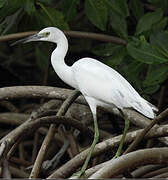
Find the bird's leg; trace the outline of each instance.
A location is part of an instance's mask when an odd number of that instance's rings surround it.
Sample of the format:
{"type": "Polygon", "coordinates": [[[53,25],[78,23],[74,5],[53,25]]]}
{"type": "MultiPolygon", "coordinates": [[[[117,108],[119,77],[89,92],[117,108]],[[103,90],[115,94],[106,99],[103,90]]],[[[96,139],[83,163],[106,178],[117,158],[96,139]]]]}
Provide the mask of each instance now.
{"type": "Polygon", "coordinates": [[[85,161],[83,165],[81,170],[78,172],[74,174],[73,174],[72,178],[74,176],[79,178],[80,177],[84,174],[87,167],[93,151],[97,142],[98,142],[99,138],[99,133],[97,119],[96,114],[95,112],[94,114],[92,110],[93,115],[94,123],[94,133],[95,131],[94,135],[94,139],[89,151],[89,152],[85,161]]]}
{"type": "Polygon", "coordinates": [[[122,112],[125,122],[125,125],[123,134],[121,139],[120,144],[116,153],[114,157],[112,158],[114,159],[120,156],[124,143],[125,138],[128,130],[129,128],[130,122],[127,116],[122,112]]]}

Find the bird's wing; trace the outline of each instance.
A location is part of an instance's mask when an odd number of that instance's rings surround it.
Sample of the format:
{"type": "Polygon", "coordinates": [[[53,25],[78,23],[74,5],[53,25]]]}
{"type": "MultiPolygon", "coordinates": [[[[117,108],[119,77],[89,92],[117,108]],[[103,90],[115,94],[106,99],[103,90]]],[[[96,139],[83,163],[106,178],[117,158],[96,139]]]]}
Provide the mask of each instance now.
{"type": "Polygon", "coordinates": [[[102,63],[94,59],[88,58],[84,58],[73,64],[72,68],[74,75],[75,80],[79,90],[81,91],[84,96],[92,97],[93,98],[99,102],[101,102],[113,105],[120,109],[127,108],[133,108],[140,112],[146,116],[152,118],[153,118],[154,114],[152,109],[148,103],[141,97],[129,83],[128,81],[121,76],[118,72],[102,63]]]}

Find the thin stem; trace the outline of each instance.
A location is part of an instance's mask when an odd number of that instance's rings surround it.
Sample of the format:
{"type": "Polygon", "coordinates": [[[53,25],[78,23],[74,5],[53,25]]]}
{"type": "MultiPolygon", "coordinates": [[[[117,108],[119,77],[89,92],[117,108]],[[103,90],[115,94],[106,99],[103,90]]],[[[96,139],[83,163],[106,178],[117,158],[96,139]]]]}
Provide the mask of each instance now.
{"type": "Polygon", "coordinates": [[[94,122],[94,129],[95,135],[94,133],[94,138],[93,142],[91,146],[88,154],[84,164],[83,164],[82,168],[79,172],[74,174],[72,177],[74,176],[77,177],[75,176],[79,177],[83,175],[84,174],[90,160],[92,153],[94,150],[95,146],[97,143],[99,139],[99,132],[97,120],[96,114],[93,114],[94,122]]]}
{"type": "Polygon", "coordinates": [[[128,118],[124,115],[125,123],[125,125],[123,135],[121,139],[119,147],[114,157],[112,158],[114,159],[120,156],[124,143],[125,138],[130,125],[130,122],[128,118]]]}

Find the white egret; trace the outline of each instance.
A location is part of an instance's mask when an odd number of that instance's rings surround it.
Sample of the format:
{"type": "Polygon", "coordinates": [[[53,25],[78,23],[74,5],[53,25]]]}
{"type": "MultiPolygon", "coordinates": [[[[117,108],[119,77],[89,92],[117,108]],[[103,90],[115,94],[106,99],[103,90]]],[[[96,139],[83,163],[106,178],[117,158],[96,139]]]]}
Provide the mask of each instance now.
{"type": "MultiPolygon", "coordinates": [[[[66,37],[62,31],[57,28],[53,27],[47,27],[36,34],[27,38],[17,41],[15,44],[19,42],[42,41],[47,41],[52,42],[57,44],[56,49],[52,53],[51,58],[51,62],[53,67],[55,71],[58,75],[64,82],[78,90],[82,93],[86,100],[89,105],[91,111],[93,115],[94,123],[94,127],[95,131],[94,140],[91,146],[90,151],[81,170],[78,175],[80,176],[84,173],[86,169],[92,153],[97,142],[99,137],[99,134],[97,122],[96,110],[98,106],[101,106],[109,108],[117,108],[122,111],[123,108],[130,108],[134,109],[149,118],[154,118],[155,114],[154,111],[157,111],[157,108],[141,97],[125,78],[121,76],[118,72],[106,65],[94,59],[86,57],[81,59],[76,62],[71,66],[65,65],[64,59],[68,49],[68,42],[66,37]]],[[[125,129],[125,135],[123,133],[123,141],[126,134],[126,130],[128,129],[128,123],[125,129]]],[[[121,150],[123,144],[118,148],[121,150]]],[[[118,152],[117,156],[120,154],[118,152]]]]}

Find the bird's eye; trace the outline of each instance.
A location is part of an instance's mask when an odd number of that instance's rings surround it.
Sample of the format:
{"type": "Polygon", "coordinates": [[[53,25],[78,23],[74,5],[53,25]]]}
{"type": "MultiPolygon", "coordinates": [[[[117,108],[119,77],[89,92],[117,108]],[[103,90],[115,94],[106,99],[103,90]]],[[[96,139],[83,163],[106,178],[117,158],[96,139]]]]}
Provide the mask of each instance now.
{"type": "Polygon", "coordinates": [[[51,32],[44,32],[43,35],[44,37],[48,37],[50,33],[51,32]]]}

